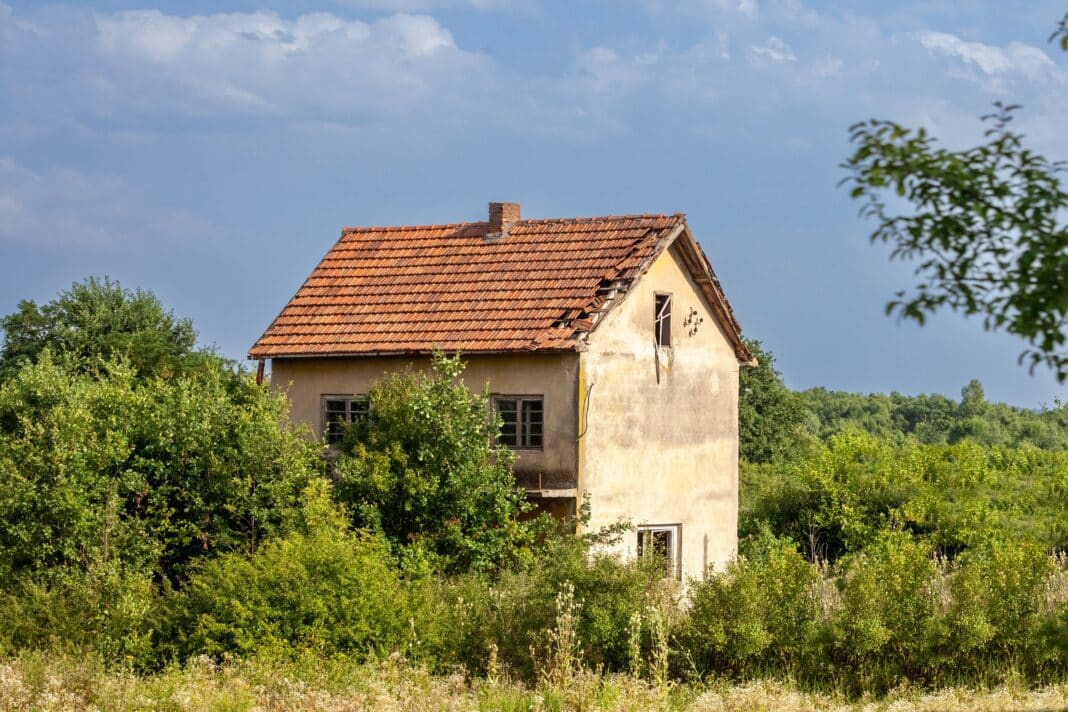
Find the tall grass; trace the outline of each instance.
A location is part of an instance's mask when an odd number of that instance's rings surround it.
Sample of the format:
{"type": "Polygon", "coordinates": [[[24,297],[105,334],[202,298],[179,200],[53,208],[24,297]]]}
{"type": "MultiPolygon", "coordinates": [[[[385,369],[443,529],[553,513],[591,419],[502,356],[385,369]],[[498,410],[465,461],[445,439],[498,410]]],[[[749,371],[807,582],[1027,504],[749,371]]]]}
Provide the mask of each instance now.
{"type": "Polygon", "coordinates": [[[904,685],[881,699],[848,700],[839,694],[804,692],[790,684],[761,680],[733,686],[723,683],[674,685],[666,691],[649,681],[631,676],[578,671],[563,685],[543,683],[533,687],[510,680],[469,679],[461,674],[433,674],[425,668],[407,665],[396,658],[360,663],[347,658],[298,657],[285,660],[264,656],[219,665],[204,657],[148,675],[110,669],[100,657],[24,654],[0,661],[0,710],[112,710],[153,709],[197,712],[204,711],[359,710],[428,712],[434,710],[590,710],[633,711],[655,710],[734,711],[929,710],[960,712],[1006,710],[1052,710],[1068,708],[1068,683],[1032,689],[1011,683],[982,692],[955,687],[927,693],[904,685]]]}

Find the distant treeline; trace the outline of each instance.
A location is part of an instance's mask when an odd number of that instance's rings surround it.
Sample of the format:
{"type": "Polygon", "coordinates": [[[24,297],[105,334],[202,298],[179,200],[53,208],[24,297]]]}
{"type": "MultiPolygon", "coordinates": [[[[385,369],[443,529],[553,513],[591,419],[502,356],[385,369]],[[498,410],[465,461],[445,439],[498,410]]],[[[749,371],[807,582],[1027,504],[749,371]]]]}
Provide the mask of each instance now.
{"type": "Polygon", "coordinates": [[[814,439],[826,442],[832,436],[849,430],[860,430],[893,443],[950,444],[970,440],[982,445],[1008,447],[1033,446],[1043,450],[1068,450],[1068,405],[1057,401],[1040,409],[1030,409],[987,401],[981,382],[973,380],[963,386],[959,401],[941,395],[865,394],[829,390],[821,387],[795,392],[785,386],[775,366],[775,357],[757,340],[749,343],[759,361],[758,368],[742,370],[739,408],[741,456],[747,461],[759,463],[788,460],[804,451],[806,444],[814,439]]]}
{"type": "Polygon", "coordinates": [[[910,437],[927,444],[952,444],[968,438],[984,445],[1013,447],[1028,444],[1047,450],[1068,450],[1068,406],[1058,402],[1039,411],[987,401],[981,383],[974,379],[962,388],[961,400],[953,400],[942,395],[862,394],[828,390],[820,387],[799,392],[806,409],[806,428],[822,439],[852,427],[860,428],[880,438],[895,439],[910,437]]]}

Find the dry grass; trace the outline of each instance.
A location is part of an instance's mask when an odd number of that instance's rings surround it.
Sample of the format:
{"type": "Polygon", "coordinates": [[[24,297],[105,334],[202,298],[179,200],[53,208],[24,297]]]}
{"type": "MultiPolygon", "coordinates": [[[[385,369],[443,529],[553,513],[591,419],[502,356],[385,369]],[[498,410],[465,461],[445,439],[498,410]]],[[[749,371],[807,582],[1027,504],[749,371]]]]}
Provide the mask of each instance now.
{"type": "Polygon", "coordinates": [[[289,663],[261,660],[217,666],[205,660],[150,676],[106,670],[98,659],[27,654],[0,662],[0,710],[383,710],[622,710],[768,711],[775,710],[882,710],[897,712],[907,710],[1068,710],[1068,683],[1031,691],[1010,685],[987,691],[955,689],[924,693],[903,688],[880,700],[847,701],[831,695],[803,693],[783,683],[763,681],[740,686],[715,686],[703,689],[681,686],[665,689],[628,676],[603,676],[579,671],[563,684],[545,684],[536,690],[509,682],[468,681],[462,674],[435,675],[392,661],[366,665],[314,658],[289,663]]]}

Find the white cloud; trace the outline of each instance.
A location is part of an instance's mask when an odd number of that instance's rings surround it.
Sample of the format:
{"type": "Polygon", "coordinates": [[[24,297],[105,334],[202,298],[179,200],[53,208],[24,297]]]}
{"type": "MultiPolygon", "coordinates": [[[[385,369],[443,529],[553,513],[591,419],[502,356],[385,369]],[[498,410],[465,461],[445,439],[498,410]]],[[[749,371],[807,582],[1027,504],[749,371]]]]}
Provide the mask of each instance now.
{"type": "Polygon", "coordinates": [[[427,16],[395,15],[376,24],[386,42],[398,50],[402,56],[413,57],[423,57],[431,55],[440,50],[448,50],[456,48],[452,35],[438,24],[433,18],[427,16]]]}
{"type": "Polygon", "coordinates": [[[454,101],[452,87],[484,77],[492,67],[486,56],[460,49],[449,31],[430,16],[398,13],[370,22],[348,20],[329,13],[310,13],[289,20],[272,11],[185,16],[170,15],[156,10],[135,10],[104,14],[78,15],[70,11],[65,22],[55,21],[48,41],[36,41],[16,24],[12,25],[25,41],[8,48],[0,47],[0,64],[42,67],[39,72],[52,71],[33,97],[44,104],[109,116],[139,113],[213,117],[233,113],[293,118],[362,117],[409,112],[417,101],[454,101]]]}
{"type": "Polygon", "coordinates": [[[818,13],[807,7],[799,0],[771,0],[769,14],[787,21],[795,25],[799,25],[811,28],[818,26],[822,18],[818,13]]]}
{"type": "Polygon", "coordinates": [[[1065,76],[1043,50],[1014,40],[1002,48],[978,42],[965,41],[953,34],[941,32],[925,31],[911,35],[931,53],[954,57],[966,65],[979,70],[980,75],[956,75],[965,78],[975,78],[991,92],[1003,92],[1007,87],[1006,81],[1011,78],[1020,78],[1032,81],[1042,81],[1053,79],[1064,82],[1065,76]]]}
{"type": "Polygon", "coordinates": [[[751,19],[757,19],[759,16],[759,7],[756,0],[738,0],[737,5],[737,10],[751,19]]]}
{"type": "MultiPolygon", "coordinates": [[[[14,194],[4,191],[0,191],[0,225],[11,225],[16,224],[22,220],[25,211],[21,202],[14,194]]],[[[0,231],[5,229],[1,226],[0,231]]],[[[0,236],[4,233],[0,232],[0,236]]]]}
{"type": "Polygon", "coordinates": [[[101,227],[107,216],[116,210],[118,178],[106,175],[90,176],[71,169],[58,169],[42,172],[36,172],[22,166],[10,158],[5,158],[0,164],[0,240],[30,241],[43,244],[64,242],[97,243],[108,241],[107,229],[101,227]]]}
{"type": "Polygon", "coordinates": [[[21,35],[27,34],[31,35],[42,36],[46,34],[42,28],[20,17],[16,17],[11,7],[0,0],[0,41],[7,43],[13,42],[21,35]]]}
{"type": "Polygon", "coordinates": [[[763,45],[755,45],[750,48],[752,53],[757,57],[779,64],[785,63],[796,62],[797,58],[790,46],[780,38],[771,35],[763,45]]]}
{"type": "Polygon", "coordinates": [[[814,75],[819,78],[831,78],[841,75],[844,64],[844,62],[840,57],[828,56],[816,60],[813,64],[812,69],[814,75]]]}
{"type": "Polygon", "coordinates": [[[758,0],[639,0],[648,12],[657,15],[668,15],[679,14],[705,18],[742,17],[749,21],[756,21],[760,19],[761,9],[758,0]]]}

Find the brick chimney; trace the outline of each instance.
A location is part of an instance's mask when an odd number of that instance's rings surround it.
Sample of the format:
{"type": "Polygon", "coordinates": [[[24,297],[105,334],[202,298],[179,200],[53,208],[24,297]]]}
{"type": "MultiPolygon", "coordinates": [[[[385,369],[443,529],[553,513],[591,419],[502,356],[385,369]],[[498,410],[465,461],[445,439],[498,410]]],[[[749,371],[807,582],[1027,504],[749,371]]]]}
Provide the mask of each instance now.
{"type": "Polygon", "coordinates": [[[486,238],[486,242],[496,242],[507,237],[510,227],[520,220],[520,203],[513,203],[491,202],[489,206],[489,228],[486,238]]]}

